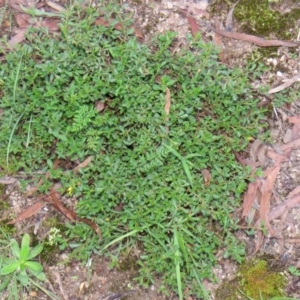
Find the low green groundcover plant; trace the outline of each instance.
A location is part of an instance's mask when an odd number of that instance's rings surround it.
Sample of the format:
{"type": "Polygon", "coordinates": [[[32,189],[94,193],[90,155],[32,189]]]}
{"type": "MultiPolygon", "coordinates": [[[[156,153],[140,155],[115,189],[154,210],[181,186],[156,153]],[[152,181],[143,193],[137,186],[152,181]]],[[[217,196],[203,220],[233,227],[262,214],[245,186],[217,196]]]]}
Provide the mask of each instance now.
{"type": "MultiPolygon", "coordinates": [[[[121,254],[133,248],[140,249],[138,282],[145,285],[152,282],[155,274],[159,274],[163,280],[163,288],[169,286],[180,293],[187,288],[192,294],[202,296],[205,292],[201,285],[202,278],[212,278],[211,270],[217,259],[215,254],[222,248],[225,256],[241,261],[244,255],[244,248],[237,241],[233,233],[237,226],[232,214],[240,204],[241,195],[245,189],[249,174],[235,159],[234,151],[242,151],[252,137],[258,133],[262,112],[256,106],[257,100],[252,97],[249,76],[258,75],[249,69],[231,69],[218,62],[218,54],[212,44],[189,38],[189,44],[177,53],[172,49],[176,35],[171,32],[155,37],[150,47],[138,41],[129,25],[129,20],[121,20],[124,29],[120,32],[114,29],[114,20],[109,27],[94,26],[95,19],[98,15],[94,9],[88,8],[83,12],[74,8],[62,18],[60,36],[54,37],[40,30],[32,29],[28,35],[28,42],[6,56],[0,70],[1,88],[0,143],[1,147],[0,160],[4,174],[20,171],[34,175],[35,171],[51,172],[38,191],[47,193],[53,182],[61,181],[62,189],[79,200],[76,209],[80,216],[94,220],[102,230],[103,240],[99,240],[93,230],[82,224],[68,225],[66,239],[77,243],[76,256],[85,259],[93,252],[121,254]],[[92,162],[78,173],[67,171],[89,156],[93,156],[92,162]],[[212,177],[209,183],[202,175],[202,169],[208,169],[212,177]],[[164,108],[170,91],[171,105],[169,116],[164,108]],[[58,159],[62,162],[58,169],[53,169],[53,162],[58,159]]],[[[29,176],[24,183],[37,182],[40,178],[29,176]]],[[[107,7],[106,18],[111,17],[112,11],[107,7]]]]}
{"type": "Polygon", "coordinates": [[[28,234],[25,234],[22,239],[20,247],[15,239],[9,239],[9,235],[6,234],[5,231],[0,228],[0,248],[1,252],[0,257],[0,293],[5,297],[0,299],[16,299],[14,300],[23,299],[24,293],[24,289],[29,290],[33,288],[38,288],[46,294],[52,299],[59,299],[55,295],[43,288],[40,284],[41,281],[45,281],[46,277],[43,271],[43,267],[40,263],[33,260],[43,251],[43,244],[37,244],[34,248],[30,248],[30,238],[28,234]]]}

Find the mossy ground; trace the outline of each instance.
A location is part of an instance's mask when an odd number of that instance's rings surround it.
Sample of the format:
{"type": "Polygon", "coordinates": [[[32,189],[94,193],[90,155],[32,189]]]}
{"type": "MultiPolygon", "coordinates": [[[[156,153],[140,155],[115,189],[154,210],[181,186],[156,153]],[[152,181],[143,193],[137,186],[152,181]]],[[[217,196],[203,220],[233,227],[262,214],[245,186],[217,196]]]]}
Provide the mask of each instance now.
{"type": "Polygon", "coordinates": [[[246,262],[240,266],[237,277],[230,281],[223,283],[221,287],[217,290],[216,295],[216,299],[228,300],[245,299],[249,299],[248,297],[254,300],[265,299],[271,299],[272,297],[276,297],[285,296],[284,289],[287,283],[286,278],[279,272],[274,270],[269,266],[268,261],[260,258],[246,261],[246,262]]]}
{"type": "MultiPolygon", "coordinates": [[[[271,35],[275,35],[277,39],[290,39],[296,36],[296,32],[292,31],[297,29],[296,23],[300,18],[300,8],[295,8],[285,13],[283,13],[275,8],[283,1],[271,2],[268,0],[240,0],[234,11],[234,16],[241,27],[241,32],[255,35],[267,38],[271,35]]],[[[212,5],[211,10],[212,14],[218,11],[218,7],[226,5],[228,11],[237,0],[227,1],[226,4],[221,0],[216,0],[212,5]]]]}
{"type": "Polygon", "coordinates": [[[237,20],[241,25],[243,32],[246,33],[253,34],[267,38],[273,33],[278,39],[289,39],[293,38],[293,31],[290,31],[290,28],[293,28],[296,22],[300,17],[300,8],[296,8],[287,13],[283,13],[275,9],[271,5],[268,0],[260,1],[262,0],[241,0],[237,6],[235,10],[234,15],[237,20]]]}

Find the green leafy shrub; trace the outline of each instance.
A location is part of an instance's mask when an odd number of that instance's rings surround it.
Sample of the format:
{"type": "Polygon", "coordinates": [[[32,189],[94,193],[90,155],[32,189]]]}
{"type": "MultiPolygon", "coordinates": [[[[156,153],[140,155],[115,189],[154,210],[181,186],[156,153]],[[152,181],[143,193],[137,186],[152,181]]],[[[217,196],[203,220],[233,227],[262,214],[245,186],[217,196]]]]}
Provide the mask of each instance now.
{"type": "Polygon", "coordinates": [[[81,15],[76,10],[62,20],[60,38],[53,38],[45,33],[34,30],[29,35],[30,43],[7,55],[0,71],[3,87],[0,145],[7,152],[0,154],[1,164],[9,172],[21,169],[29,173],[36,170],[50,170],[50,177],[40,188],[40,192],[48,192],[52,181],[61,180],[65,191],[69,188],[78,199],[77,211],[80,216],[92,219],[101,227],[103,238],[100,242],[90,228],[81,224],[71,225],[67,231],[70,239],[77,241],[76,257],[87,258],[92,251],[100,253],[109,242],[119,241],[119,251],[126,247],[138,247],[143,253],[138,259],[140,267],[139,283],[146,285],[153,281],[154,273],[162,275],[164,284],[176,288],[179,275],[184,288],[189,287],[192,293],[202,296],[201,279],[212,277],[211,268],[216,261],[215,253],[221,248],[226,249],[225,255],[241,261],[244,255],[243,246],[238,243],[233,234],[236,225],[231,215],[240,202],[240,197],[245,188],[249,173],[236,162],[233,151],[244,150],[250,138],[259,132],[261,112],[256,107],[256,99],[251,98],[251,87],[246,73],[238,69],[230,69],[218,62],[217,52],[211,44],[190,38],[188,46],[175,55],[172,49],[175,34],[170,32],[156,37],[150,48],[133,37],[126,20],[121,20],[124,30],[116,31],[113,24],[109,27],[93,26],[96,15],[94,10],[88,9],[81,15]],[[62,171],[64,167],[83,160],[91,154],[94,158],[92,163],[77,174],[62,171]],[[171,110],[167,118],[165,108],[167,87],[171,94],[171,110]],[[210,184],[206,185],[200,171],[208,168],[212,176],[210,184]],[[57,170],[50,169],[56,158],[64,162],[57,170]],[[99,112],[94,108],[97,101],[104,102],[105,109],[99,112]]]}

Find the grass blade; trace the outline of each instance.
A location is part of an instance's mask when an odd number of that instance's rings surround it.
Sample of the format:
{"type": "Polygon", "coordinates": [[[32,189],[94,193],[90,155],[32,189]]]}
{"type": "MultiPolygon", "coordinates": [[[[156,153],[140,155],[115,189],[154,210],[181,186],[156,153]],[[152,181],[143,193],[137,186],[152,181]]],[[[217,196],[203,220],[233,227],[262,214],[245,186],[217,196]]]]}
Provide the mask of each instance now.
{"type": "Polygon", "coordinates": [[[29,125],[27,135],[26,143],[25,147],[28,148],[32,132],[31,125],[32,127],[32,114],[31,114],[29,122],[29,125]]]}
{"type": "Polygon", "coordinates": [[[180,255],[178,238],[177,231],[175,227],[174,232],[174,239],[175,257],[175,264],[176,274],[177,284],[178,290],[179,300],[183,300],[182,285],[180,269],[180,261],[179,259],[180,255]]]}
{"type": "Polygon", "coordinates": [[[120,241],[125,238],[133,235],[137,233],[138,232],[140,231],[138,230],[132,230],[132,231],[125,234],[115,239],[109,243],[105,246],[104,247],[102,250],[103,251],[108,248],[112,245],[120,241]]]}
{"type": "Polygon", "coordinates": [[[52,299],[56,300],[60,300],[60,298],[40,285],[36,282],[30,278],[30,282],[38,288],[43,292],[49,297],[52,299]]]}
{"type": "Polygon", "coordinates": [[[6,159],[7,169],[9,169],[9,164],[8,160],[9,158],[10,148],[13,136],[17,126],[19,122],[24,114],[24,111],[19,117],[14,125],[14,126],[10,135],[9,141],[8,143],[7,152],[6,159]]]}
{"type": "Polygon", "coordinates": [[[22,54],[17,70],[17,72],[14,84],[13,93],[13,102],[15,105],[16,95],[16,90],[19,77],[20,70],[22,62],[22,58],[23,56],[22,54]]]}

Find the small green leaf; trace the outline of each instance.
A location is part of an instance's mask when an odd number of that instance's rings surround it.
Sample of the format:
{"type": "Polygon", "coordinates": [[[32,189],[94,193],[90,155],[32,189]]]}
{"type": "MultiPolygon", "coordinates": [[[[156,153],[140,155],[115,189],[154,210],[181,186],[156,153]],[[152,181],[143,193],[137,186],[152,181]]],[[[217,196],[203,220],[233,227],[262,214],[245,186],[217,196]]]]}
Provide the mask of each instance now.
{"type": "Polygon", "coordinates": [[[14,257],[19,258],[20,258],[20,249],[18,244],[16,240],[15,239],[11,239],[11,242],[10,247],[14,256],[14,257]]]}
{"type": "Polygon", "coordinates": [[[0,289],[0,293],[9,285],[12,278],[13,274],[9,275],[11,276],[7,276],[3,278],[5,279],[1,281],[0,289]]]}
{"type": "Polygon", "coordinates": [[[20,254],[20,260],[24,261],[28,259],[30,248],[29,244],[30,242],[30,238],[28,234],[25,234],[22,239],[20,254]]]}
{"type": "Polygon", "coordinates": [[[187,176],[189,182],[192,187],[193,187],[193,181],[191,173],[187,164],[187,161],[184,159],[182,159],[182,164],[185,172],[187,176]]]}
{"type": "Polygon", "coordinates": [[[42,272],[38,272],[30,271],[36,278],[42,281],[45,281],[46,279],[46,277],[44,273],[42,272]]]}
{"type": "Polygon", "coordinates": [[[20,265],[20,263],[19,262],[16,262],[12,263],[3,267],[0,271],[0,275],[6,275],[11,273],[18,269],[18,268],[20,265]]]}
{"type": "Polygon", "coordinates": [[[25,266],[31,270],[35,271],[36,272],[42,272],[43,270],[43,268],[41,264],[37,262],[32,261],[28,261],[24,263],[25,266]]]}
{"type": "Polygon", "coordinates": [[[26,273],[22,272],[24,274],[18,274],[17,278],[21,284],[21,285],[26,286],[28,285],[29,281],[29,277],[26,273]]]}
{"type": "Polygon", "coordinates": [[[31,259],[35,257],[41,253],[43,249],[43,244],[39,244],[33,248],[30,252],[28,258],[29,259],[31,259]]]}

